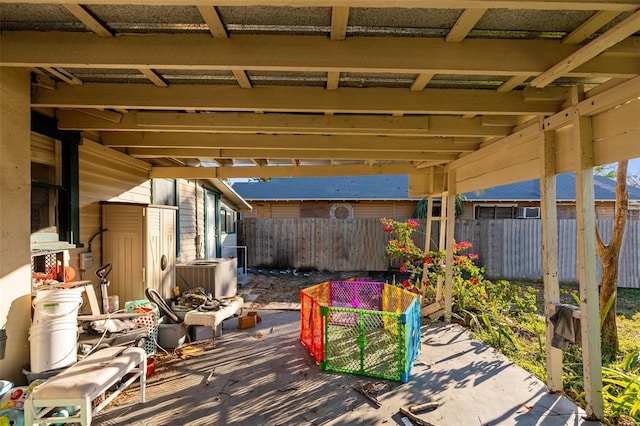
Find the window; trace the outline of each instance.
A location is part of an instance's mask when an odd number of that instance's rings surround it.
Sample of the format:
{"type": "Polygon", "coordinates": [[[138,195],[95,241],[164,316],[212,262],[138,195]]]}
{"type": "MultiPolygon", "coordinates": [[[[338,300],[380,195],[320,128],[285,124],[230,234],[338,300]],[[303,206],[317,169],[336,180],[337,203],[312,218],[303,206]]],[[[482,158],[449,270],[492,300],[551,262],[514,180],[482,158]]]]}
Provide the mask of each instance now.
{"type": "Polygon", "coordinates": [[[221,232],[228,234],[236,234],[237,217],[237,213],[233,210],[226,208],[221,208],[221,232]]]}
{"type": "Polygon", "coordinates": [[[169,179],[152,179],[152,204],[162,205],[175,206],[177,205],[176,188],[176,181],[169,179]]]}
{"type": "Polygon", "coordinates": [[[536,219],[540,217],[540,207],[518,207],[514,205],[474,205],[474,211],[475,219],[536,219]]]}
{"type": "Polygon", "coordinates": [[[58,220],[59,192],[64,190],[61,185],[61,141],[32,132],[31,140],[31,233],[58,233],[58,220]]]}
{"type": "Polygon", "coordinates": [[[476,205],[474,208],[474,213],[475,219],[511,219],[516,218],[517,212],[517,206],[493,205],[476,205]]]}
{"type": "Polygon", "coordinates": [[[45,233],[54,234],[54,240],[79,245],[79,204],[78,175],[78,146],[80,138],[80,132],[64,132],[58,130],[56,120],[32,111],[31,124],[31,234],[45,233]]]}

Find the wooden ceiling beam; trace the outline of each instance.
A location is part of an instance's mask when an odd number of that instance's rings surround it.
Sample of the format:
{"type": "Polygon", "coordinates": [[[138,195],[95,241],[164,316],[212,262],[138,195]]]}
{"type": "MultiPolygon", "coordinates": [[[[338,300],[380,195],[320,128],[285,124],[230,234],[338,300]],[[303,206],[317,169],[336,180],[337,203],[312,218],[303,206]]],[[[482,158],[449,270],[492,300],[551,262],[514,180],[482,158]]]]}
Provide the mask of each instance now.
{"type": "Polygon", "coordinates": [[[410,90],[415,91],[420,91],[424,89],[434,76],[436,74],[428,73],[421,73],[416,77],[412,84],[410,88],[410,90]]]}
{"type": "Polygon", "coordinates": [[[219,113],[195,114],[160,112],[134,112],[124,115],[118,124],[109,123],[68,110],[59,110],[57,114],[58,128],[62,130],[99,131],[209,132],[247,134],[255,133],[290,134],[328,134],[343,135],[432,136],[478,137],[507,136],[514,122],[522,122],[518,116],[485,116],[472,119],[463,119],[458,116],[407,116],[401,117],[354,115],[313,115],[276,113],[272,114],[237,113],[219,113]]]}
{"type": "Polygon", "coordinates": [[[232,72],[237,81],[239,86],[244,89],[252,88],[253,86],[245,70],[239,69],[232,69],[232,72]]]}
{"type": "Polygon", "coordinates": [[[107,37],[112,37],[113,35],[112,31],[107,28],[105,24],[100,21],[95,17],[83,6],[79,4],[71,3],[67,3],[62,5],[70,12],[75,16],[92,31],[96,34],[100,36],[107,37]]]}
{"type": "Polygon", "coordinates": [[[514,76],[512,77],[500,86],[497,90],[499,92],[504,93],[508,92],[512,90],[526,81],[530,76],[526,75],[517,75],[519,76],[514,76]]]}
{"type": "Polygon", "coordinates": [[[346,36],[349,14],[349,7],[338,6],[334,6],[332,9],[331,26],[331,30],[330,39],[334,41],[340,41],[345,40],[346,36]]]}
{"type": "Polygon", "coordinates": [[[582,24],[575,29],[561,41],[565,44],[579,44],[605,25],[617,17],[622,12],[618,11],[598,11],[582,24]]]}
{"type": "Polygon", "coordinates": [[[77,109],[76,111],[99,119],[114,123],[120,123],[122,119],[123,114],[118,112],[101,110],[93,109],[77,109]]]}
{"type": "Polygon", "coordinates": [[[118,108],[148,110],[178,110],[195,109],[201,111],[250,111],[261,110],[271,112],[323,113],[327,111],[356,114],[391,114],[395,112],[406,114],[472,114],[519,115],[556,113],[560,108],[557,100],[541,101],[525,101],[521,93],[513,92],[507,93],[485,90],[455,89],[426,89],[422,91],[399,91],[392,88],[342,88],[337,91],[328,91],[323,88],[294,86],[262,87],[258,90],[246,90],[231,86],[173,85],[162,89],[146,84],[134,84],[120,85],[105,83],[88,83],[81,86],[61,86],[54,92],[36,88],[32,96],[32,107],[85,108],[118,108]]]}
{"type": "Polygon", "coordinates": [[[72,86],[79,86],[83,85],[83,82],[72,74],[64,69],[59,67],[41,67],[45,70],[52,75],[67,83],[72,86]]]}
{"type": "MultiPolygon", "coordinates": [[[[72,68],[114,69],[195,70],[227,71],[233,69],[281,72],[349,72],[429,74],[482,75],[508,76],[541,74],[580,50],[578,46],[563,44],[553,40],[466,39],[464,43],[448,43],[439,38],[379,37],[352,37],[345,43],[333,42],[324,37],[308,36],[238,35],[228,39],[221,39],[199,34],[160,34],[111,37],[97,37],[89,33],[67,32],[54,33],[50,32],[6,31],[1,34],[0,66],[37,67],[50,66],[72,68]],[[160,50],[152,46],[164,46],[160,50]]],[[[608,48],[601,56],[589,55],[577,65],[563,71],[563,75],[620,78],[630,78],[637,75],[638,48],[632,37],[618,46],[612,46],[634,28],[634,21],[627,18],[627,25],[605,38],[602,47],[588,49],[599,53],[608,48]]]]}
{"type": "MultiPolygon", "coordinates": [[[[608,10],[631,11],[637,10],[638,6],[636,0],[594,0],[590,1],[578,0],[457,0],[453,2],[449,0],[352,0],[316,0],[310,3],[309,0],[215,0],[215,6],[276,6],[299,7],[337,7],[342,6],[380,8],[408,8],[459,9],[482,8],[538,10],[608,10]]],[[[211,0],[154,0],[153,5],[188,6],[198,5],[203,6],[212,6],[211,0]]],[[[82,4],[135,5],[149,5],[149,0],[83,0],[82,4]]],[[[2,2],[21,3],[66,4],[77,3],[77,0],[2,0],[2,2]]]]}
{"type": "Polygon", "coordinates": [[[328,150],[312,150],[256,149],[252,148],[244,149],[193,148],[128,148],[126,153],[136,158],[145,159],[166,157],[179,158],[242,158],[289,159],[364,160],[416,161],[448,162],[457,159],[457,153],[448,153],[444,154],[427,151],[366,151],[328,150]]]}
{"type": "Polygon", "coordinates": [[[337,89],[339,85],[340,73],[338,72],[328,72],[327,75],[327,82],[326,86],[327,90],[335,90],[337,89]]]}
{"type": "Polygon", "coordinates": [[[154,71],[148,68],[139,68],[139,71],[147,78],[157,86],[160,87],[167,87],[168,85],[160,75],[154,71]]]}
{"type": "Polygon", "coordinates": [[[536,87],[545,87],[553,81],[597,56],[615,44],[620,42],[640,30],[640,11],[637,11],[592,41],[532,80],[531,86],[536,87]]]}
{"type": "Polygon", "coordinates": [[[224,25],[219,15],[214,6],[208,5],[198,5],[196,6],[202,17],[204,21],[207,25],[211,34],[215,37],[224,38],[228,38],[228,34],[224,25]]]}
{"type": "Polygon", "coordinates": [[[248,178],[261,177],[265,178],[311,176],[344,176],[367,175],[418,174],[427,175],[430,169],[415,169],[406,163],[397,164],[354,165],[312,166],[280,166],[214,167],[153,167],[150,173],[150,178],[174,178],[193,179],[216,178],[226,179],[235,178],[248,178]]]}
{"type": "Polygon", "coordinates": [[[464,39],[486,12],[489,9],[476,8],[478,9],[466,9],[458,19],[447,35],[445,39],[448,42],[460,42],[464,39]]]}
{"type": "Polygon", "coordinates": [[[191,133],[143,133],[137,134],[118,132],[103,132],[101,136],[102,142],[105,146],[113,147],[160,148],[198,148],[257,149],[282,150],[315,150],[378,151],[405,151],[455,153],[476,150],[480,141],[461,141],[454,138],[414,138],[392,137],[346,136],[292,135],[246,135],[191,133]]]}

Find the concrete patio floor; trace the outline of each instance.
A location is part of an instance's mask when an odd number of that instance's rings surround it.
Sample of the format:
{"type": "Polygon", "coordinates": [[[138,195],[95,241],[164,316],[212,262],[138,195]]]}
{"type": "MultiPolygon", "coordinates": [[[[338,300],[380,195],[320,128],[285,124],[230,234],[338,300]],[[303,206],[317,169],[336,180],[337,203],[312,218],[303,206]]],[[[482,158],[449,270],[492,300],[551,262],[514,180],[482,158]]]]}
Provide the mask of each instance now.
{"type": "Polygon", "coordinates": [[[140,404],[138,389],[134,387],[122,398],[95,418],[94,424],[107,425],[376,425],[404,425],[398,408],[432,401],[440,403],[437,409],[417,415],[423,420],[437,426],[484,425],[541,425],[546,426],[599,424],[582,420],[584,412],[564,397],[547,393],[546,388],[540,381],[512,363],[492,348],[472,339],[464,329],[456,325],[437,323],[422,327],[422,348],[407,384],[361,376],[321,371],[307,350],[299,341],[299,312],[262,310],[258,312],[263,320],[256,328],[238,330],[236,317],[225,321],[223,336],[216,339],[216,349],[210,344],[198,344],[206,351],[189,359],[174,359],[163,363],[149,379],[146,404],[140,404]],[[370,383],[378,389],[377,398],[381,404],[379,408],[353,389],[354,384],[370,383]],[[213,370],[212,378],[207,386],[206,380],[213,370]]]}

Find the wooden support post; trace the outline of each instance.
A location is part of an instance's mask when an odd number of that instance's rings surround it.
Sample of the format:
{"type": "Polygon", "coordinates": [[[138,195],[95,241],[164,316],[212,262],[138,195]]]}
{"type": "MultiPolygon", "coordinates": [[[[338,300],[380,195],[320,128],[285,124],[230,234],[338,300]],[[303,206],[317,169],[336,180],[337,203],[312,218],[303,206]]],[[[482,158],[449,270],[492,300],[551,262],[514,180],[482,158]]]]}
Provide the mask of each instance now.
{"type": "Polygon", "coordinates": [[[551,131],[542,131],[542,118],[540,123],[541,167],[540,191],[542,231],[542,261],[544,288],[546,339],[547,385],[550,392],[559,392],[563,391],[562,378],[562,350],[552,347],[553,327],[550,318],[554,313],[551,309],[551,304],[560,303],[558,268],[558,229],[556,195],[556,150],[555,133],[551,131]]]}
{"type": "MultiPolygon", "coordinates": [[[[577,269],[580,291],[581,329],[586,410],[588,415],[601,419],[603,415],[603,409],[601,359],[601,346],[599,312],[599,296],[596,269],[595,226],[596,226],[595,215],[593,165],[593,149],[591,119],[587,117],[581,117],[576,106],[574,111],[572,136],[575,156],[574,155],[576,170],[575,175],[576,195],[577,269]]],[[[577,99],[574,99],[574,105],[577,105],[577,99]]]]}
{"type": "MultiPolygon", "coordinates": [[[[441,199],[441,206],[440,221],[439,234],[438,251],[444,251],[446,247],[447,214],[448,200],[447,194],[442,194],[441,199]]],[[[443,277],[440,275],[438,275],[436,285],[436,300],[441,301],[443,296],[442,292],[443,282],[443,277]]]]}
{"type": "MultiPolygon", "coordinates": [[[[432,230],[433,216],[432,212],[433,208],[433,196],[427,196],[427,214],[426,219],[425,242],[425,252],[430,251],[431,243],[432,230]]],[[[423,274],[423,278],[425,277],[423,274]]]]}
{"type": "MultiPolygon", "coordinates": [[[[424,251],[429,253],[431,245],[432,228],[433,218],[432,212],[433,206],[433,197],[428,195],[427,202],[427,214],[426,218],[425,241],[425,246],[424,251]]],[[[422,279],[423,281],[427,279],[427,268],[423,267],[422,279]]]]}
{"type": "Polygon", "coordinates": [[[451,319],[452,308],[453,272],[453,254],[454,236],[455,214],[455,169],[448,169],[447,216],[446,237],[445,280],[444,296],[445,304],[445,321],[450,323],[451,319]]]}

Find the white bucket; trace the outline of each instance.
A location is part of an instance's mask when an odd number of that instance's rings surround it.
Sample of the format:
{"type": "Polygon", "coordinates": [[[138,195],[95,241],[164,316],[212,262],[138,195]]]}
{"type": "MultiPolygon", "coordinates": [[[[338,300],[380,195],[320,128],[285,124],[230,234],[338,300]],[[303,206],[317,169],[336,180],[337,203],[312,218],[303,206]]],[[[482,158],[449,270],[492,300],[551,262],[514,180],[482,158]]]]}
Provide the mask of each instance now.
{"type": "Polygon", "coordinates": [[[37,292],[33,302],[34,312],[32,325],[43,326],[52,323],[76,323],[78,311],[83,302],[82,293],[85,289],[81,287],[73,289],[61,289],[41,290],[37,292]]]}
{"type": "Polygon", "coordinates": [[[37,373],[69,366],[77,361],[77,345],[78,331],[76,323],[55,323],[40,326],[32,325],[29,331],[30,349],[30,363],[32,372],[37,373]]]}

